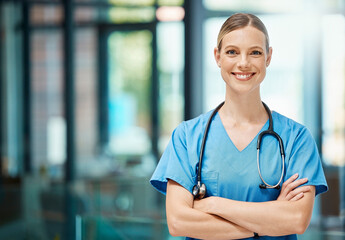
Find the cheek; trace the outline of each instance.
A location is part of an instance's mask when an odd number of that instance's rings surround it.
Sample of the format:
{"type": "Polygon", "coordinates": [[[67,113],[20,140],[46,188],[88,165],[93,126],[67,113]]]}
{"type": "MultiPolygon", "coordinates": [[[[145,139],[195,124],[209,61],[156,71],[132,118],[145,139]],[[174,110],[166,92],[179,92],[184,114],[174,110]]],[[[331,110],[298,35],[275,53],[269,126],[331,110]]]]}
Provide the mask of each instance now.
{"type": "Polygon", "coordinates": [[[221,68],[220,72],[223,80],[227,79],[228,74],[226,70],[223,68],[221,68]]]}
{"type": "Polygon", "coordinates": [[[258,79],[257,77],[257,82],[262,83],[266,76],[266,68],[265,67],[261,69],[259,75],[258,79]]]}
{"type": "Polygon", "coordinates": [[[221,58],[220,65],[221,63],[221,68],[224,69],[228,70],[234,67],[235,65],[236,67],[236,61],[232,59],[227,58],[223,58],[222,60],[221,58]]]}
{"type": "Polygon", "coordinates": [[[261,72],[266,72],[266,61],[258,61],[256,63],[255,61],[255,66],[257,66],[258,70],[259,68],[261,72]]]}

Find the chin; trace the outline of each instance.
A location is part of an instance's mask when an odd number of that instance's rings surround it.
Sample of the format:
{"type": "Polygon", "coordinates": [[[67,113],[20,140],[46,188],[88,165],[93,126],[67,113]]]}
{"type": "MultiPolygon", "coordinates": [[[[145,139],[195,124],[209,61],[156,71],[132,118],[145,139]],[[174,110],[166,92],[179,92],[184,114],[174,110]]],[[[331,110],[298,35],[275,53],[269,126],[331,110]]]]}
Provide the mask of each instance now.
{"type": "Polygon", "coordinates": [[[239,95],[244,95],[253,94],[259,92],[260,92],[260,85],[252,86],[254,85],[242,84],[227,84],[227,92],[239,95]]]}

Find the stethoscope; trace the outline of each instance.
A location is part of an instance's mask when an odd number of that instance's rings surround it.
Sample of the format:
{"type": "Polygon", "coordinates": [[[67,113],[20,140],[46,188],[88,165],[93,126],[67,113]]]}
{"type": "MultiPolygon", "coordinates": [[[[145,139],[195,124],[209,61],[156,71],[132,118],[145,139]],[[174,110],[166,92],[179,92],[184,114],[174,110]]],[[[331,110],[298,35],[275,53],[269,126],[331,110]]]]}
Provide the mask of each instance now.
{"type": "MultiPolygon", "coordinates": [[[[257,164],[259,176],[263,183],[259,184],[260,189],[275,189],[280,190],[280,184],[282,181],[284,173],[284,162],[285,156],[284,151],[283,142],[281,138],[273,129],[273,122],[271,112],[267,105],[263,101],[262,103],[269,117],[269,126],[267,130],[261,132],[258,137],[257,142],[257,164]],[[281,175],[279,180],[277,184],[273,185],[268,184],[263,178],[260,169],[260,155],[261,139],[266,135],[271,135],[275,137],[279,143],[280,152],[282,161],[282,166],[281,175]]],[[[197,184],[193,188],[192,193],[195,198],[201,199],[205,196],[206,192],[206,185],[203,183],[201,183],[201,173],[202,163],[206,140],[210,125],[214,116],[224,104],[224,102],[218,105],[212,113],[208,120],[204,133],[202,142],[199,156],[199,160],[197,172],[197,184]]]]}

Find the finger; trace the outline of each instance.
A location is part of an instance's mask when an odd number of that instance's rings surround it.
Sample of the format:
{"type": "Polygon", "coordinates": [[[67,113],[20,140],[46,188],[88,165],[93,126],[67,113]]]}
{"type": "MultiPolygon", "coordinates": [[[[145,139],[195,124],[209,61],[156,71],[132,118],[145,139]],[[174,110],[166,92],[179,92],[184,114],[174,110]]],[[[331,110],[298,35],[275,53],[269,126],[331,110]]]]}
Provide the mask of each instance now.
{"type": "Polygon", "coordinates": [[[308,179],[306,178],[302,178],[304,179],[300,179],[296,180],[293,182],[285,186],[284,193],[285,194],[287,194],[292,191],[299,186],[302,185],[308,181],[308,179]]]}
{"type": "Polygon", "coordinates": [[[299,187],[288,193],[288,195],[284,198],[289,201],[299,194],[301,193],[305,193],[311,190],[312,189],[308,186],[301,186],[303,187],[299,187]]]}
{"type": "Polygon", "coordinates": [[[298,187],[303,184],[307,182],[308,180],[307,178],[303,178],[290,183],[287,185],[285,187],[282,191],[280,195],[282,197],[286,200],[290,200],[292,198],[301,191],[293,192],[297,187],[298,187]]]}
{"type": "Polygon", "coordinates": [[[306,178],[301,178],[303,179],[299,179],[289,184],[287,187],[291,189],[289,190],[292,190],[306,183],[307,181],[308,183],[308,179],[306,178]]]}
{"type": "Polygon", "coordinates": [[[281,194],[285,195],[288,194],[289,191],[287,191],[285,190],[287,186],[293,182],[298,178],[298,173],[297,173],[293,175],[287,180],[282,184],[282,187],[281,194]]]}
{"type": "Polygon", "coordinates": [[[297,173],[293,175],[292,175],[288,180],[283,183],[283,187],[291,183],[297,179],[298,175],[298,173],[297,173]]]}
{"type": "Polygon", "coordinates": [[[290,200],[288,201],[296,201],[304,197],[304,193],[302,192],[300,193],[295,196],[290,200]]]}
{"type": "Polygon", "coordinates": [[[298,193],[303,192],[305,193],[311,191],[311,187],[308,185],[306,186],[302,186],[295,189],[294,192],[298,193]]]}
{"type": "Polygon", "coordinates": [[[300,190],[296,192],[291,192],[293,191],[298,187],[304,184],[309,180],[306,178],[296,180],[298,177],[299,176],[297,172],[296,174],[292,175],[288,180],[283,183],[282,188],[282,189],[279,195],[278,200],[290,200],[303,190],[300,190]]]}

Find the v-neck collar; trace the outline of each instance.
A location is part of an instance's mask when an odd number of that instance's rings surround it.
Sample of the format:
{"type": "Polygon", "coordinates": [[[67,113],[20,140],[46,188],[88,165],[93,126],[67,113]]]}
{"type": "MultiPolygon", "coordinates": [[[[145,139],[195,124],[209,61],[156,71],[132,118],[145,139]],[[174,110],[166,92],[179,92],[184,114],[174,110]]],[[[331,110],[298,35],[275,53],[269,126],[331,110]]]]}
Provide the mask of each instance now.
{"type": "MultiPolygon", "coordinates": [[[[228,139],[228,140],[232,146],[236,149],[237,152],[241,153],[243,152],[253,144],[256,143],[256,139],[257,139],[259,134],[263,131],[267,129],[268,129],[269,122],[269,118],[260,130],[255,136],[247,145],[247,146],[240,151],[233,142],[229,135],[228,134],[226,130],[220,117],[218,111],[215,116],[215,120],[218,121],[221,126],[221,130],[225,135],[226,139],[228,139]]],[[[271,112],[273,118],[273,111],[272,113],[271,112]]]]}

